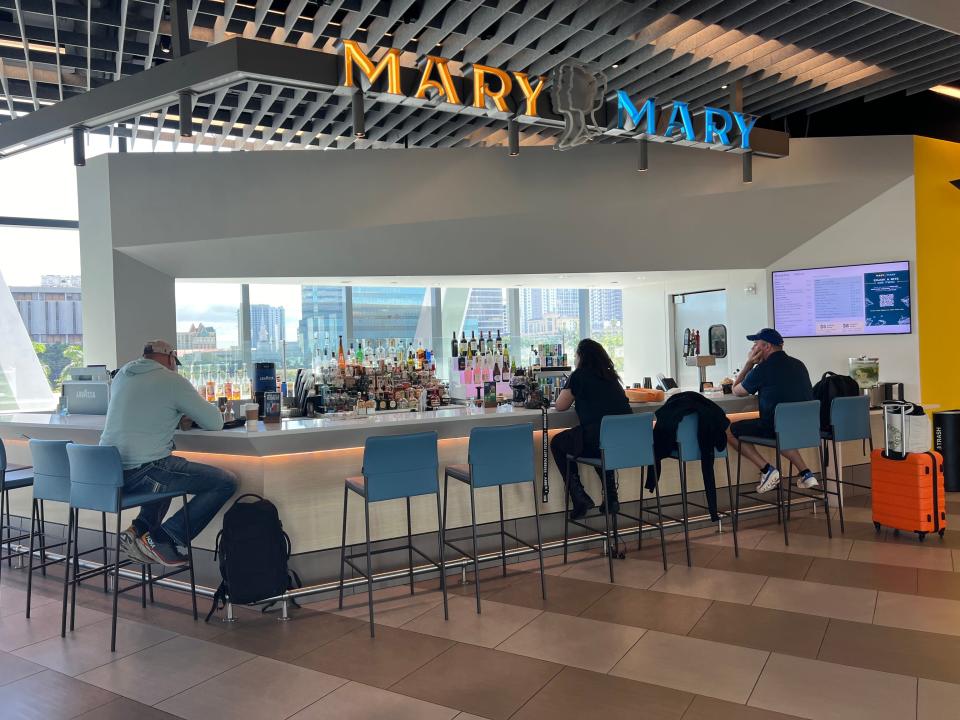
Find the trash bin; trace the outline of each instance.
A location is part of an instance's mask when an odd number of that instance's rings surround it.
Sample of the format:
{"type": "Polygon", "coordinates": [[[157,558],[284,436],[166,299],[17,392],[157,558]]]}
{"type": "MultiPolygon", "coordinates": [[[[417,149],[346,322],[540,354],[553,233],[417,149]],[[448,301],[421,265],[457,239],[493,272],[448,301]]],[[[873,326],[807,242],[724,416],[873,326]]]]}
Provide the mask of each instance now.
{"type": "Polygon", "coordinates": [[[933,412],[933,431],[934,449],[943,456],[945,489],[949,492],[955,492],[960,491],[960,410],[949,410],[933,412]]]}

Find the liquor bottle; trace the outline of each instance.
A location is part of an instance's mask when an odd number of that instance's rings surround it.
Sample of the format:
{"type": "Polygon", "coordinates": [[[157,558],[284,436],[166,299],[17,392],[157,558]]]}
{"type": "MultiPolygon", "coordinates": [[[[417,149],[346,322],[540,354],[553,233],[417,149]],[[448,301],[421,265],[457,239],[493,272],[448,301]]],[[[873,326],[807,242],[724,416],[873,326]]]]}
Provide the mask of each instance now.
{"type": "Polygon", "coordinates": [[[473,366],[472,363],[466,363],[466,356],[460,356],[460,360],[464,361],[463,366],[464,373],[463,378],[463,382],[465,385],[469,385],[473,384],[474,380],[473,366]]]}
{"type": "Polygon", "coordinates": [[[234,379],[232,385],[231,400],[236,401],[241,400],[241,377],[238,373],[234,373],[234,379]]]}
{"type": "Polygon", "coordinates": [[[504,342],[502,355],[503,357],[503,365],[509,365],[510,361],[510,355],[508,345],[504,342]]]}
{"type": "Polygon", "coordinates": [[[458,344],[455,331],[453,331],[453,336],[451,346],[451,358],[457,358],[459,354],[459,344],[458,344]]]}
{"type": "Polygon", "coordinates": [[[531,365],[532,369],[536,370],[540,370],[540,359],[539,354],[537,350],[534,346],[531,346],[531,365]]]}
{"type": "Polygon", "coordinates": [[[463,372],[466,368],[466,354],[467,353],[463,352],[459,354],[457,361],[457,370],[463,372]]]}
{"type": "Polygon", "coordinates": [[[216,381],[214,371],[212,365],[206,380],[206,390],[205,399],[209,402],[216,402],[216,381]]]}
{"type": "MultiPolygon", "coordinates": [[[[364,356],[363,349],[363,340],[358,338],[357,345],[356,355],[355,353],[354,359],[357,365],[363,365],[364,356]]],[[[353,346],[351,342],[351,355],[353,355],[353,346]]]]}
{"type": "Polygon", "coordinates": [[[465,332],[461,331],[461,337],[459,343],[459,355],[465,356],[468,348],[468,344],[465,336],[465,332]]]}
{"type": "Polygon", "coordinates": [[[474,331],[471,331],[471,337],[469,341],[468,348],[469,353],[470,351],[471,356],[477,352],[477,344],[474,331]]]}
{"type": "Polygon", "coordinates": [[[698,329],[695,334],[695,353],[698,357],[701,353],[701,339],[700,332],[698,329]]]}
{"type": "Polygon", "coordinates": [[[323,348],[322,352],[325,359],[331,351],[330,344],[330,333],[326,331],[325,335],[323,348]]]}
{"type": "Polygon", "coordinates": [[[498,327],[495,343],[496,351],[498,355],[503,353],[503,344],[500,331],[498,327]]]}
{"type": "Polygon", "coordinates": [[[422,371],[427,367],[426,362],[426,353],[421,340],[418,340],[418,345],[415,358],[415,370],[422,371]]]}
{"type": "Polygon", "coordinates": [[[416,361],[413,350],[409,350],[407,358],[407,369],[411,371],[415,369],[415,365],[416,361]]]}
{"type": "MultiPolygon", "coordinates": [[[[492,331],[488,330],[487,341],[487,350],[492,354],[496,350],[494,342],[492,335],[492,331]]],[[[498,332],[499,335],[499,329],[498,332]]]]}
{"type": "Polygon", "coordinates": [[[502,379],[500,365],[495,359],[493,369],[493,382],[501,382],[502,379]]]}
{"type": "Polygon", "coordinates": [[[486,345],[482,330],[479,330],[479,338],[477,344],[477,351],[481,356],[485,353],[486,349],[486,345]]]}
{"type": "Polygon", "coordinates": [[[337,359],[337,365],[340,370],[344,370],[346,365],[345,355],[344,350],[342,336],[341,334],[339,337],[339,343],[337,359]]]}
{"type": "Polygon", "coordinates": [[[228,370],[223,384],[223,396],[229,401],[233,399],[233,384],[234,386],[233,378],[228,370]]]}

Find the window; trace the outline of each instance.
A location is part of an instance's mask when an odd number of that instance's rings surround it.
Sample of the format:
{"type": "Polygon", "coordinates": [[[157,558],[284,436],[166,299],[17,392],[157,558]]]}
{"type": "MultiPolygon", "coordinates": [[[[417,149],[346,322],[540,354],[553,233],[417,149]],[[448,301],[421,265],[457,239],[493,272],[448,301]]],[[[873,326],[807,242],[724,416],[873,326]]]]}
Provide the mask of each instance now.
{"type": "Polygon", "coordinates": [[[183,373],[196,385],[221,373],[237,379],[244,367],[239,325],[241,302],[241,288],[240,284],[191,282],[177,280],[175,285],[176,305],[176,346],[183,365],[183,373]]]}
{"type": "Polygon", "coordinates": [[[57,392],[69,368],[82,365],[82,298],[78,233],[76,229],[21,227],[0,225],[0,335],[4,340],[0,345],[0,408],[7,410],[50,410],[57,404],[52,392],[57,392]]]}
{"type": "Polygon", "coordinates": [[[520,288],[520,305],[521,355],[524,364],[529,364],[531,357],[531,346],[555,345],[562,344],[571,364],[573,360],[573,352],[581,338],[579,315],[580,311],[579,290],[575,288],[520,288]]]}
{"type": "Polygon", "coordinates": [[[616,289],[590,289],[589,293],[590,307],[590,337],[603,345],[613,361],[618,371],[622,372],[624,367],[623,313],[622,290],[616,289]]]}

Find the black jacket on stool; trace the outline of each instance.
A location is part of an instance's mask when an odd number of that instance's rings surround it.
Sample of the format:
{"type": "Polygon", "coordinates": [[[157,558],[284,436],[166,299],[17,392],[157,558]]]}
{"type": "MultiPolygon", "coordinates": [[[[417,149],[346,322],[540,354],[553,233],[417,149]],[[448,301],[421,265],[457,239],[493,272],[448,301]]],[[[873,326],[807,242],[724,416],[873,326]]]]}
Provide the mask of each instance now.
{"type": "MultiPolygon", "coordinates": [[[[677,450],[677,431],[680,423],[685,416],[694,413],[698,414],[698,438],[701,457],[701,468],[707,502],[711,517],[714,521],[718,518],[714,463],[714,453],[726,448],[726,431],[730,423],[724,411],[718,404],[696,392],[682,392],[670,397],[667,401],[656,413],[656,424],[654,428],[654,448],[657,465],[656,477],[659,477],[661,460],[677,450]]],[[[646,487],[650,492],[654,490],[654,475],[648,472],[646,487]]]]}

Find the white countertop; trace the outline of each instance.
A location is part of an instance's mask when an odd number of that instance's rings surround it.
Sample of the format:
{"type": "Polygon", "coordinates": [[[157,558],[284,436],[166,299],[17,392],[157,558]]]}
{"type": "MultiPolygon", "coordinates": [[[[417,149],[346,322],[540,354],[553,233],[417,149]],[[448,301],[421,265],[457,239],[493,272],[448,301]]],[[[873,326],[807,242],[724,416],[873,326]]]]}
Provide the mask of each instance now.
{"type": "MultiPolygon", "coordinates": [[[[174,433],[176,449],[189,452],[206,452],[256,456],[264,456],[358,447],[362,447],[367,437],[373,435],[392,435],[422,431],[435,430],[441,439],[467,437],[472,427],[532,422],[536,430],[541,427],[541,411],[503,405],[494,409],[477,409],[465,407],[451,407],[425,412],[391,413],[329,418],[295,418],[282,420],[280,424],[249,423],[241,428],[217,431],[194,430],[174,433]]],[[[83,415],[60,415],[53,413],[0,414],[0,437],[17,438],[73,439],[79,442],[96,443],[103,428],[105,416],[83,415]]],[[[730,412],[752,411],[756,408],[756,399],[720,396],[713,399],[730,412]]],[[[561,412],[551,409],[548,413],[548,426],[552,429],[569,427],[577,423],[574,410],[561,412]]],[[[636,412],[655,411],[662,403],[631,404],[636,412]]]]}

